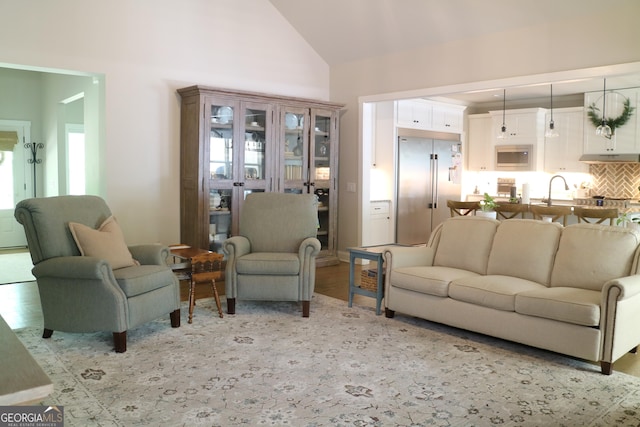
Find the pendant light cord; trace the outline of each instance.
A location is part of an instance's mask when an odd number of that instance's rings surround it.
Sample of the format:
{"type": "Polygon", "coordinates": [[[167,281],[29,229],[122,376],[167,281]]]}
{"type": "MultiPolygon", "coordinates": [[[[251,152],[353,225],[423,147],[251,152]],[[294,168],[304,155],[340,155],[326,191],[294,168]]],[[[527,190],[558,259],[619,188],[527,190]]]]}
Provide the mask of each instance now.
{"type": "Polygon", "coordinates": [[[603,108],[602,123],[605,124],[606,124],[606,114],[605,116],[606,110],[606,78],[604,78],[603,95],[603,108]]]}

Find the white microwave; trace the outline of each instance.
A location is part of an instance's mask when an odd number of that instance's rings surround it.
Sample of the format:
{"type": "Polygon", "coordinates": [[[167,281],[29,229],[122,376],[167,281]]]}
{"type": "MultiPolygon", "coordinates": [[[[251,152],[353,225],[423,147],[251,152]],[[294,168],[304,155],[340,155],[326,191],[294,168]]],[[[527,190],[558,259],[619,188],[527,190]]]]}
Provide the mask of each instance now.
{"type": "Polygon", "coordinates": [[[495,169],[499,171],[534,171],[534,160],[533,145],[497,145],[495,148],[495,169]]]}

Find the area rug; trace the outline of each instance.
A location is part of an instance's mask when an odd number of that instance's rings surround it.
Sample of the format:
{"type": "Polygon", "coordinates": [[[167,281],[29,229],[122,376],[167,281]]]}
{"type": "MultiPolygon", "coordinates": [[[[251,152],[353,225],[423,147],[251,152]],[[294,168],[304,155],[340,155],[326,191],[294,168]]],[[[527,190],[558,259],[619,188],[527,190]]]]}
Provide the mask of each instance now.
{"type": "Polygon", "coordinates": [[[25,329],[16,333],[54,382],[55,392],[42,403],[46,405],[64,405],[65,426],[134,426],[138,425],[239,426],[255,425],[278,426],[482,426],[501,425],[534,426],[636,426],[640,424],[640,379],[617,372],[610,376],[601,375],[597,365],[404,316],[388,319],[368,307],[348,308],[346,302],[316,294],[311,304],[311,318],[302,318],[299,304],[238,301],[236,314],[219,318],[211,300],[198,300],[192,325],[185,322],[185,308],[181,328],[171,329],[168,317],[129,331],[128,352],[115,354],[110,333],[74,334],[55,332],[50,340],[40,338],[41,330],[25,329]]]}
{"type": "Polygon", "coordinates": [[[37,280],[35,278],[31,273],[33,266],[29,251],[23,252],[4,254],[0,254],[0,284],[5,284],[33,281],[37,280]]]}

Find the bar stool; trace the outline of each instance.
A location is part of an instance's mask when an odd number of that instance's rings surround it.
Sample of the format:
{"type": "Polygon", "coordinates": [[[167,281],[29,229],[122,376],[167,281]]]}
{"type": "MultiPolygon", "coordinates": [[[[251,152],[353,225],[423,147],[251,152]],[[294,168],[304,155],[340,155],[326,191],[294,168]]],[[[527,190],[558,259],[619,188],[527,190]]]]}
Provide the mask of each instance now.
{"type": "Polygon", "coordinates": [[[476,210],[480,209],[479,202],[475,201],[463,201],[447,200],[447,206],[450,210],[451,217],[458,216],[466,216],[475,215],[476,210]]]}
{"type": "Polygon", "coordinates": [[[574,207],[574,213],[578,218],[578,222],[580,222],[600,224],[609,219],[610,225],[614,225],[614,220],[618,218],[619,213],[617,208],[602,208],[598,207],[594,208],[578,207],[574,207]]]}
{"type": "Polygon", "coordinates": [[[544,217],[552,217],[551,222],[554,222],[562,218],[563,227],[567,225],[567,216],[572,215],[572,210],[571,206],[552,206],[530,205],[529,210],[533,215],[533,219],[543,220],[544,217]]]}
{"type": "Polygon", "coordinates": [[[215,301],[218,311],[219,317],[223,319],[223,314],[219,295],[215,284],[215,280],[220,278],[222,274],[221,268],[223,255],[215,252],[206,253],[195,255],[190,259],[191,267],[189,294],[189,310],[188,323],[192,323],[193,310],[196,298],[195,293],[195,285],[198,283],[210,283],[212,287],[215,301]]]}
{"type": "Polygon", "coordinates": [[[495,208],[497,215],[498,219],[511,219],[519,217],[524,219],[525,213],[529,212],[529,205],[520,203],[516,204],[512,203],[499,203],[495,208]]]}

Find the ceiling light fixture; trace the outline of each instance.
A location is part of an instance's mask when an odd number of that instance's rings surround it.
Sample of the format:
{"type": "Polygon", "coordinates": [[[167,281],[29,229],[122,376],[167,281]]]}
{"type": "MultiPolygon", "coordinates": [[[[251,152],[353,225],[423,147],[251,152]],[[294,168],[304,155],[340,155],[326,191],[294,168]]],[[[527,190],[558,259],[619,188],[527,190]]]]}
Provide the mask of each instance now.
{"type": "Polygon", "coordinates": [[[602,119],[601,123],[596,129],[596,135],[602,136],[610,139],[612,135],[611,127],[607,124],[606,117],[605,112],[606,114],[606,78],[604,78],[603,94],[602,99],[603,97],[602,119]]]}
{"type": "Polygon", "coordinates": [[[555,128],[555,124],[553,118],[553,86],[551,83],[550,88],[550,120],[549,125],[545,132],[545,137],[548,138],[552,138],[560,136],[558,132],[555,128]]]}
{"type": "Polygon", "coordinates": [[[497,137],[499,139],[506,139],[508,135],[507,136],[505,120],[506,100],[506,89],[503,89],[503,119],[502,123],[501,130],[497,137]]]}

